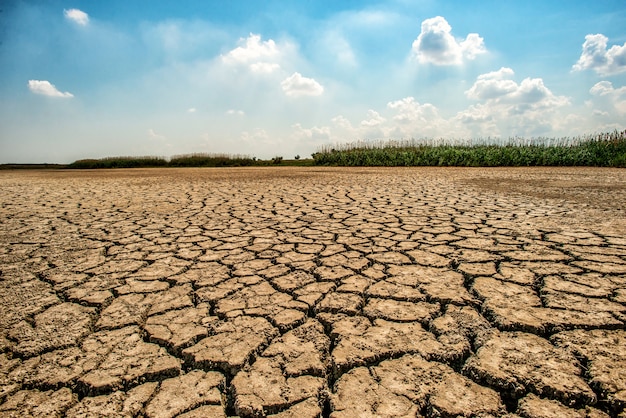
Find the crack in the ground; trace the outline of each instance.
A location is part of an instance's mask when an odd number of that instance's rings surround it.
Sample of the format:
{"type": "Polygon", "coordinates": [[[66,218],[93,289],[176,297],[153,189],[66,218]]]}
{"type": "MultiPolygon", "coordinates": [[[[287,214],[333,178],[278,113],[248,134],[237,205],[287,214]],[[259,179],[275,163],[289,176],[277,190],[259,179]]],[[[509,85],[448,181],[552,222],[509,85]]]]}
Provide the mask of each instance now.
{"type": "MultiPolygon", "coordinates": [[[[66,212],[59,217],[62,222],[23,231],[24,238],[9,244],[12,250],[23,244],[25,252],[13,255],[19,264],[31,254],[44,254],[43,263],[30,262],[39,280],[55,288],[56,282],[44,274],[51,270],[63,271],[63,259],[44,256],[50,249],[38,239],[27,239],[26,235],[63,237],[69,230],[76,240],[98,242],[104,261],[83,270],[103,271],[99,273],[88,272],[84,282],[94,281],[98,273],[120,281],[118,286],[110,288],[113,298],[98,303],[67,295],[66,289],[52,290],[60,303],[71,302],[94,306],[96,310],[90,333],[94,333],[96,321],[120,294],[119,286],[129,284],[129,278],[158,263],[155,250],[188,264],[177,271],[184,278],[152,277],[168,283],[171,288],[189,281],[191,306],[198,307],[203,301],[197,293],[206,288],[185,275],[194,265],[212,258],[227,269],[228,278],[213,285],[233,286],[219,300],[229,299],[243,288],[228,281],[239,280],[243,264],[234,257],[225,258],[228,252],[257,260],[270,259],[272,266],[287,266],[285,274],[259,273],[274,295],[286,294],[295,302],[302,286],[285,288],[276,284],[281,277],[299,272],[311,273],[316,283],[330,283],[360,297],[361,302],[349,315],[363,315],[365,306],[380,299],[410,301],[398,295],[369,294],[375,284],[394,278],[398,268],[420,265],[421,260],[411,254],[412,249],[431,252],[450,261],[443,269],[462,275],[461,287],[481,303],[468,300],[456,302],[429,292],[420,282],[412,288],[423,290],[426,303],[439,303],[438,312],[419,321],[433,336],[432,323],[444,320],[450,306],[477,307],[496,330],[502,318],[489,306],[490,296],[481,295],[474,287],[481,275],[463,271],[464,266],[473,256],[491,257],[498,280],[514,284],[516,278],[506,276],[503,265],[522,265],[521,252],[534,253],[533,244],[539,243],[548,251],[556,251],[568,258],[555,263],[581,270],[580,277],[593,271],[575,264],[593,258],[565,247],[566,238],[554,236],[551,228],[537,228],[526,235],[526,222],[567,213],[567,207],[545,210],[537,205],[528,204],[514,212],[517,201],[508,197],[489,200],[468,194],[451,200],[442,199],[440,195],[457,190],[432,179],[429,187],[440,187],[436,193],[421,187],[395,194],[394,190],[406,187],[402,179],[393,188],[379,187],[377,196],[366,198],[373,188],[369,183],[346,192],[334,182],[329,186],[319,183],[315,194],[291,193],[298,188],[282,188],[279,195],[251,193],[252,186],[241,186],[225,192],[215,191],[210,199],[204,197],[202,188],[154,195],[154,200],[170,207],[168,216],[152,216],[158,205],[138,207],[140,200],[126,199],[111,202],[101,194],[100,210],[81,194],[58,204],[66,212]],[[264,241],[284,246],[275,253],[281,256],[289,251],[302,258],[281,261],[261,247],[264,241]],[[471,247],[472,237],[492,238],[494,248],[471,247]],[[144,265],[124,271],[126,260],[142,260],[144,265]],[[351,275],[368,279],[363,285],[345,281],[351,275]],[[385,251],[407,263],[377,257],[385,251]],[[345,269],[347,276],[332,271],[334,262],[345,269]],[[246,226],[258,223],[259,233],[246,226]],[[317,249],[300,246],[321,244],[317,249]],[[489,213],[480,212],[482,202],[489,213]]],[[[328,290],[307,307],[302,319],[285,326],[275,319],[275,313],[258,311],[247,315],[267,319],[279,332],[256,349],[244,363],[243,368],[253,368],[268,347],[309,320],[319,318],[321,312],[345,312],[346,306],[320,308],[324,298],[338,290],[328,290]]],[[[626,329],[623,315],[611,312],[617,322],[576,323],[572,325],[544,322],[540,326],[518,327],[544,338],[559,335],[563,330],[626,329]]],[[[335,383],[357,366],[348,364],[334,367],[332,363],[326,367],[326,384],[331,396],[317,395],[322,416],[331,416],[335,383]]],[[[538,308],[565,315],[578,312],[570,307],[552,308],[546,292],[546,278],[560,274],[534,273],[534,282],[520,285],[532,291],[540,300],[538,308]]],[[[227,369],[225,414],[236,413],[232,382],[239,370],[184,361],[181,371],[186,374],[200,368],[208,370],[227,369]]],[[[464,373],[464,367],[484,345],[476,335],[466,335],[469,350],[455,361],[431,356],[430,361],[451,365],[456,374],[464,373]]],[[[573,237],[568,245],[591,246],[607,249],[626,248],[609,243],[610,235],[595,233],[595,237],[573,237]]],[[[22,390],[68,388],[80,394],[79,401],[96,392],[80,383],[64,385],[21,384],[22,390]]],[[[532,391],[526,390],[510,396],[502,387],[485,385],[499,392],[507,412],[517,412],[519,399],[532,391]]],[[[381,355],[358,365],[370,369],[390,360],[398,360],[414,352],[400,350],[381,355]]],[[[121,387],[125,392],[149,380],[163,382],[171,375],[146,372],[137,380],[123,380],[121,387]]],[[[622,273],[606,272],[600,276],[614,280],[616,286],[607,297],[591,296],[592,300],[606,299],[624,305],[617,287],[622,273]]],[[[27,229],[32,221],[28,209],[4,218],[4,222],[27,229]]],[[[601,401],[595,406],[604,411],[615,408],[602,399],[606,397],[588,372],[583,376],[601,401]]],[[[208,302],[208,314],[226,322],[233,320],[228,310],[218,309],[218,300],[208,302]]],[[[182,350],[199,343],[198,337],[176,351],[164,341],[157,344],[172,358],[182,359],[182,350]]],[[[333,335],[332,324],[323,322],[325,335],[330,339],[330,354],[337,348],[340,334],[333,335]]],[[[0,352],[12,354],[11,347],[25,337],[17,335],[0,344],[0,352]]],[[[289,401],[279,408],[268,406],[263,408],[264,414],[286,411],[300,401],[289,401]]],[[[146,313],[139,324],[143,343],[154,344],[145,330],[146,313]]],[[[49,308],[44,307],[20,318],[35,327],[34,316],[49,308]]],[[[38,210],[59,210],[49,205],[55,199],[49,199],[38,210]]],[[[16,203],[0,208],[4,212],[21,205],[18,194],[16,203]]],[[[370,321],[385,316],[369,312],[370,321]]],[[[11,280],[2,268],[0,280],[11,280]]],[[[1,260],[8,260],[8,250],[0,253],[1,260]]],[[[428,397],[422,413],[430,413],[428,397]]],[[[87,337],[81,337],[75,344],[79,347],[87,337]]],[[[146,191],[135,185],[134,194],[146,191]]],[[[397,323],[409,323],[409,319],[396,319],[397,323]]],[[[43,349],[38,355],[51,353],[51,349],[43,349]]],[[[591,364],[577,359],[585,369],[591,364]]],[[[508,333],[506,326],[501,325],[499,332],[508,333]]],[[[183,312],[181,307],[164,312],[183,312]]],[[[103,389],[97,393],[110,394],[111,390],[103,389]]]]}

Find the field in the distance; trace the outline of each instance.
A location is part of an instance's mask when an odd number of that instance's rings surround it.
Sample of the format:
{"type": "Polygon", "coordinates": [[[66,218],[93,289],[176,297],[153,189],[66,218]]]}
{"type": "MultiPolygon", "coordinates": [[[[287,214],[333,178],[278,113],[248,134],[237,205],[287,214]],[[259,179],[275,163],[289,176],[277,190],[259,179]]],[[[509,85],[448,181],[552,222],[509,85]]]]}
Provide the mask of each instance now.
{"type": "Polygon", "coordinates": [[[207,417],[214,416],[347,417],[366,416],[599,417],[626,415],[626,170],[603,168],[384,168],[259,167],[229,169],[5,170],[0,177],[0,416],[90,416],[207,417]]]}

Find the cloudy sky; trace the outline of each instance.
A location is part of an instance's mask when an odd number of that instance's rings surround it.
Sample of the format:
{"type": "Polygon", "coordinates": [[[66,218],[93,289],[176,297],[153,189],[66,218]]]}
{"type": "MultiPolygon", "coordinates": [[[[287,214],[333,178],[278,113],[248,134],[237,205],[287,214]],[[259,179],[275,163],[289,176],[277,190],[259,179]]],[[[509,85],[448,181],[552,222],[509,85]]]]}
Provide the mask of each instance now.
{"type": "Polygon", "coordinates": [[[3,0],[0,7],[0,163],[70,162],[76,159],[126,155],[168,156],[197,152],[243,154],[262,158],[308,156],[321,145],[375,139],[569,136],[626,128],[626,6],[622,0],[518,1],[462,0],[299,1],[189,0],[183,1],[129,0],[3,0]]]}

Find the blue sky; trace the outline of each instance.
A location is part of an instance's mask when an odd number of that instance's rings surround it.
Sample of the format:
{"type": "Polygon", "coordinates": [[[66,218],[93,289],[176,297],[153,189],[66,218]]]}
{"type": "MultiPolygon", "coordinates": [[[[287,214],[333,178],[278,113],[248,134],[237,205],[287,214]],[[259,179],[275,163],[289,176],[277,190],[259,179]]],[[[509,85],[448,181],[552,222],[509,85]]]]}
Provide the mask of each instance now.
{"type": "Polygon", "coordinates": [[[322,145],[366,140],[422,138],[561,137],[626,128],[626,5],[623,0],[609,1],[374,1],[262,1],[52,0],[43,1],[5,0],[0,7],[0,163],[67,163],[77,159],[127,155],[169,156],[197,152],[243,154],[262,158],[308,156],[322,145]]]}

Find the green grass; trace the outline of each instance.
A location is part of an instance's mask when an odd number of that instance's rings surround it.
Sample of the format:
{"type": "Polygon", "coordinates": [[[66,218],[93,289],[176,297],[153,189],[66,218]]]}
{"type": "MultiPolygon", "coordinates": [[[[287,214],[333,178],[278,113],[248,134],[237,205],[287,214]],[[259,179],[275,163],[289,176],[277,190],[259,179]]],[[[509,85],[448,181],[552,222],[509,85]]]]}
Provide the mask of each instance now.
{"type": "Polygon", "coordinates": [[[353,166],[470,166],[483,167],[506,166],[583,166],[606,167],[626,167],[626,131],[615,132],[572,138],[534,138],[529,140],[521,138],[512,138],[502,145],[491,139],[486,139],[454,143],[441,140],[420,140],[376,142],[360,142],[335,146],[325,146],[313,155],[314,165],[353,166]]]}

